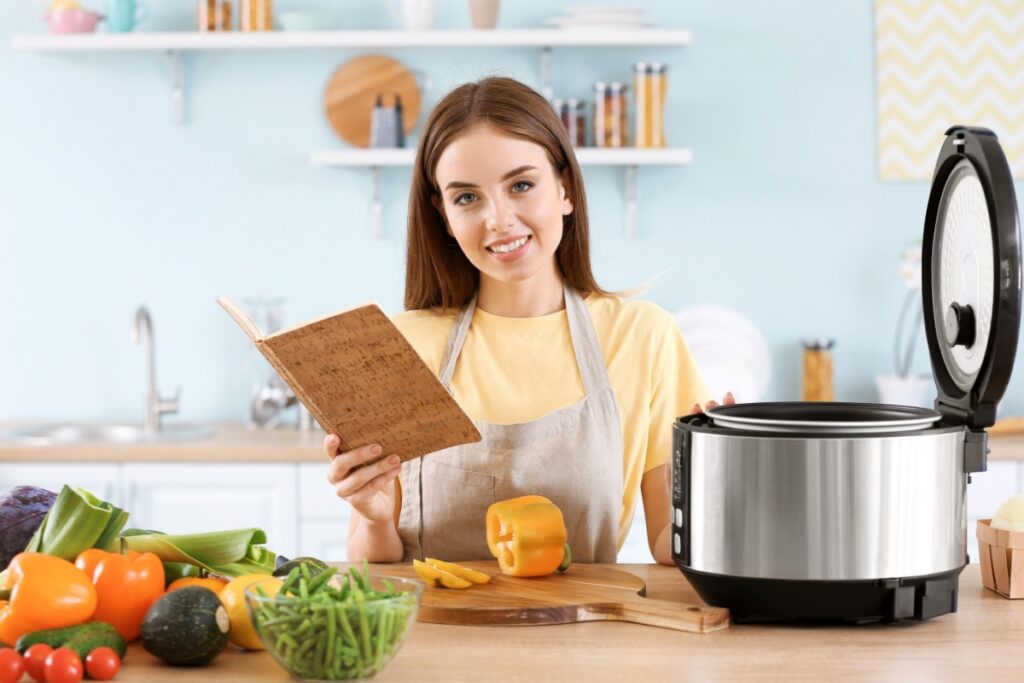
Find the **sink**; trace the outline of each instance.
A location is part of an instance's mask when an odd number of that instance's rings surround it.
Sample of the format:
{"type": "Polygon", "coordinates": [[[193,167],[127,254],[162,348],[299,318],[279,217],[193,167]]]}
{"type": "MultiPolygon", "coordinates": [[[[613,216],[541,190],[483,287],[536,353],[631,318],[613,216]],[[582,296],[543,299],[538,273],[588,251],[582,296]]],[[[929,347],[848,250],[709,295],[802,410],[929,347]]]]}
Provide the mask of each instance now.
{"type": "Polygon", "coordinates": [[[30,426],[11,430],[4,436],[9,440],[26,445],[45,446],[80,444],[116,444],[161,443],[197,440],[212,436],[213,430],[208,426],[189,424],[169,424],[162,426],[159,431],[147,431],[142,424],[118,424],[80,423],[78,424],[51,424],[30,426]]]}

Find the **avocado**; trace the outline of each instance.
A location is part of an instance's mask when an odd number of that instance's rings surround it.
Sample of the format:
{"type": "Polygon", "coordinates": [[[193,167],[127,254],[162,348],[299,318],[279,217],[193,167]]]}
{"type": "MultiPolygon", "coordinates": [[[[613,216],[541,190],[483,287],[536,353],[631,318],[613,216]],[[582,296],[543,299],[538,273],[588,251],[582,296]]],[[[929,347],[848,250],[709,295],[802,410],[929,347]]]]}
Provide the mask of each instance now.
{"type": "Polygon", "coordinates": [[[141,625],[141,642],[145,650],[168,664],[179,666],[196,666],[208,663],[224,650],[229,640],[230,621],[227,613],[215,592],[200,586],[189,586],[165,594],[156,600],[148,610],[141,625]]]}
{"type": "Polygon", "coordinates": [[[307,556],[301,556],[290,560],[282,564],[274,570],[273,576],[282,578],[286,577],[290,574],[291,570],[304,564],[308,565],[310,574],[315,575],[320,573],[328,568],[324,562],[316,558],[307,556]]]}

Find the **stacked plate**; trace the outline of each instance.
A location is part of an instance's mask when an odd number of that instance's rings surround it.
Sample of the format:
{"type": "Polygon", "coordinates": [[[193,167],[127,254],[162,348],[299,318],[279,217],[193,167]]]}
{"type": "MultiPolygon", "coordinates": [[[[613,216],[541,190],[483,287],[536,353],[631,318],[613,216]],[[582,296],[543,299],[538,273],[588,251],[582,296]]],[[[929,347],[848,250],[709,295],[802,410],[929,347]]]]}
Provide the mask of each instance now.
{"type": "Polygon", "coordinates": [[[727,391],[731,391],[738,403],[755,402],[762,399],[767,389],[771,372],[771,361],[767,344],[762,334],[753,323],[735,310],[719,306],[703,305],[682,309],[675,314],[676,320],[693,355],[712,399],[720,402],[727,391]]]}
{"type": "Polygon", "coordinates": [[[567,9],[567,15],[547,17],[542,21],[546,25],[560,28],[573,29],[631,29],[646,28],[652,25],[646,17],[644,8],[631,6],[592,5],[570,5],[567,9]]]}

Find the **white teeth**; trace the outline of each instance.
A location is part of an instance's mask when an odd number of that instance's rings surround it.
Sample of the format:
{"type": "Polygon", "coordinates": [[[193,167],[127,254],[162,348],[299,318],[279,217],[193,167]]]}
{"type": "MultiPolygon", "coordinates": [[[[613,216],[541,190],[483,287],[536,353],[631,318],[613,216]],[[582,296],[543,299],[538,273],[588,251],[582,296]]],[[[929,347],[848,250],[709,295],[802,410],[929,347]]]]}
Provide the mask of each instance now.
{"type": "Polygon", "coordinates": [[[511,243],[490,247],[487,248],[494,253],[505,253],[516,250],[525,244],[528,239],[529,238],[525,237],[511,243]]]}

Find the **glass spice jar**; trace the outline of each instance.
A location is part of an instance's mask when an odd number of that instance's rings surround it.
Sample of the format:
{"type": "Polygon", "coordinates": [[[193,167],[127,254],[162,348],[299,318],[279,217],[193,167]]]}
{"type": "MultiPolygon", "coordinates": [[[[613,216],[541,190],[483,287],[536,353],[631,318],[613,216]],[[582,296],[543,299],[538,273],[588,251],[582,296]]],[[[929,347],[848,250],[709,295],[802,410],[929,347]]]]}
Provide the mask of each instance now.
{"type": "Polygon", "coordinates": [[[594,112],[593,119],[594,145],[598,147],[625,147],[627,142],[628,114],[626,96],[627,86],[618,82],[605,83],[599,82],[594,84],[594,112]]]}
{"type": "Polygon", "coordinates": [[[197,0],[197,29],[202,32],[213,31],[233,31],[232,14],[232,0],[197,0]]]}
{"type": "Polygon", "coordinates": [[[803,392],[802,401],[834,401],[833,368],[831,350],[834,345],[834,339],[809,339],[803,341],[803,392]]]}
{"type": "Polygon", "coordinates": [[[634,147],[665,147],[664,122],[664,111],[667,86],[667,66],[657,62],[652,63],[638,62],[634,64],[634,147]]]}
{"type": "Polygon", "coordinates": [[[576,147],[586,146],[586,126],[584,109],[585,104],[574,98],[566,100],[554,99],[553,106],[556,113],[564,126],[571,144],[576,147]]]}
{"type": "Polygon", "coordinates": [[[240,0],[240,28],[244,31],[268,31],[273,30],[273,19],[272,0],[240,0]]]}

